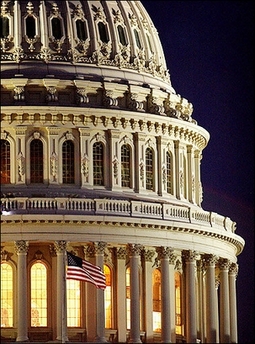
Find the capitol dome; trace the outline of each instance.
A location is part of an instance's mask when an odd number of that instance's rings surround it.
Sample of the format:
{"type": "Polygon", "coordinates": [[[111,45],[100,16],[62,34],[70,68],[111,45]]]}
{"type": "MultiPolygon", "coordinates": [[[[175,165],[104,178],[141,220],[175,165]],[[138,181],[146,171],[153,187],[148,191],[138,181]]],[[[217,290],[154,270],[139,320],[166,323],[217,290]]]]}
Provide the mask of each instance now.
{"type": "Polygon", "coordinates": [[[1,1],[1,260],[2,312],[1,331],[3,340],[45,342],[53,340],[83,342],[188,342],[237,342],[236,279],[238,268],[237,257],[243,250],[244,240],[236,234],[236,223],[226,216],[202,208],[203,190],[200,169],[203,149],[208,145],[209,133],[193,119],[193,105],[173,89],[158,32],[141,1],[18,1],[1,1]],[[67,254],[71,254],[102,268],[106,279],[106,288],[102,290],[91,283],[66,278],[67,254]]]}

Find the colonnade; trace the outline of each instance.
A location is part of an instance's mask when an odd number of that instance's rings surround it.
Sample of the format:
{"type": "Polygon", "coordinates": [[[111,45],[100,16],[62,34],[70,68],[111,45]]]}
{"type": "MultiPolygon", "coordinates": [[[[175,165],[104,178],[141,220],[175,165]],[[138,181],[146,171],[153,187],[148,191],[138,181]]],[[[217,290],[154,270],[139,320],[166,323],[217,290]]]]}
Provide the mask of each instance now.
{"type": "MultiPolygon", "coordinates": [[[[182,302],[183,334],[187,343],[196,343],[200,341],[206,343],[237,343],[236,285],[237,265],[224,258],[218,258],[212,254],[200,254],[191,250],[182,250],[181,254],[183,271],[182,296],[184,302],[182,302]],[[198,278],[202,261],[203,279],[198,278]],[[220,287],[218,301],[218,284],[220,287]],[[202,291],[202,298],[198,297],[202,291]]],[[[141,343],[141,326],[145,333],[146,342],[153,342],[152,317],[153,308],[148,299],[152,299],[152,258],[157,252],[157,260],[161,270],[161,342],[168,343],[176,343],[175,324],[175,265],[177,256],[174,249],[167,247],[158,247],[154,250],[144,250],[143,245],[129,244],[124,247],[117,248],[117,298],[116,302],[118,342],[126,342],[126,334],[125,309],[125,299],[121,298],[125,289],[125,272],[121,276],[120,271],[125,271],[126,261],[126,254],[128,255],[130,271],[130,330],[129,343],[141,343]],[[142,293],[139,286],[140,280],[139,276],[140,258],[141,254],[144,254],[145,262],[143,266],[145,278],[142,293]],[[141,293],[144,301],[145,312],[141,313],[140,303],[141,293]]],[[[17,286],[18,298],[17,309],[18,321],[16,341],[21,342],[28,340],[27,305],[27,254],[30,243],[23,241],[15,241],[15,249],[18,257],[17,262],[17,286]]],[[[67,330],[67,319],[65,297],[65,267],[64,263],[67,241],[55,241],[54,245],[57,256],[57,287],[56,314],[57,334],[55,339],[64,342],[68,341],[67,330]]],[[[95,342],[106,342],[105,333],[104,291],[97,288],[95,299],[94,309],[95,315],[95,342]]],[[[96,264],[103,267],[104,261],[104,250],[107,243],[95,243],[96,247],[94,251],[96,264]]]]}

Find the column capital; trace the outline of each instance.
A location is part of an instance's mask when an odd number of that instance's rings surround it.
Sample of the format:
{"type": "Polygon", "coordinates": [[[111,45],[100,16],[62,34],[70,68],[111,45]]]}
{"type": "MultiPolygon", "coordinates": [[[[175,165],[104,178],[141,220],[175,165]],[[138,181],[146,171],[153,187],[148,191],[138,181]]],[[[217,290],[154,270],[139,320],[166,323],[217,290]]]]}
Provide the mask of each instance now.
{"type": "Polygon", "coordinates": [[[66,251],[67,243],[67,242],[63,240],[61,241],[55,241],[54,244],[56,251],[57,255],[59,253],[64,253],[66,251]]]}
{"type": "Polygon", "coordinates": [[[224,270],[229,270],[231,263],[229,260],[229,259],[224,258],[220,258],[218,262],[219,267],[221,271],[224,270]]]}
{"type": "Polygon", "coordinates": [[[127,249],[129,256],[136,256],[141,254],[141,249],[142,251],[143,246],[139,244],[127,244],[127,249]]]}
{"type": "Polygon", "coordinates": [[[29,241],[19,240],[21,241],[15,241],[14,243],[16,254],[25,253],[27,253],[29,249],[29,241]]]}
{"type": "Polygon", "coordinates": [[[238,264],[236,263],[231,263],[229,270],[229,274],[235,275],[235,277],[237,277],[238,271],[238,264]]]}
{"type": "Polygon", "coordinates": [[[86,246],[84,246],[84,253],[86,257],[86,253],[89,257],[93,257],[97,255],[104,255],[105,251],[105,247],[107,246],[107,243],[103,242],[95,242],[91,243],[86,246]]]}
{"type": "Polygon", "coordinates": [[[197,253],[196,251],[188,250],[183,250],[182,253],[182,257],[185,262],[195,262],[198,254],[197,253]]]}
{"type": "Polygon", "coordinates": [[[144,249],[143,251],[142,249],[142,252],[146,262],[152,262],[153,260],[153,258],[155,254],[155,250],[144,249]]]}
{"type": "MultiPolygon", "coordinates": [[[[158,247],[157,246],[156,251],[158,254],[159,259],[166,259],[167,257],[169,260],[171,256],[171,262],[172,260],[174,255],[173,253],[173,249],[169,247],[161,246],[162,247],[158,247]]],[[[171,264],[173,264],[172,262],[171,264]]],[[[176,259],[176,256],[175,257],[176,259]]]]}
{"type": "Polygon", "coordinates": [[[127,251],[125,247],[120,247],[116,249],[117,260],[118,259],[126,259],[126,257],[127,251]]]}
{"type": "Polygon", "coordinates": [[[205,266],[207,267],[211,266],[209,267],[214,267],[218,260],[218,257],[216,255],[212,254],[206,254],[202,255],[202,260],[205,266]]]}

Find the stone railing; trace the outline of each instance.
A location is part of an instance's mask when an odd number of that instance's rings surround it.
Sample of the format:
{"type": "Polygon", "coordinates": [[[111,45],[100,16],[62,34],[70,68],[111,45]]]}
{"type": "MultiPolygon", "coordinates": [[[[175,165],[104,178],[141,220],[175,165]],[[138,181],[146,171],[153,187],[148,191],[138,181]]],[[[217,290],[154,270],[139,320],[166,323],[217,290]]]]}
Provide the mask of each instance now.
{"type": "Polygon", "coordinates": [[[222,230],[235,233],[236,225],[232,220],[228,218],[213,212],[205,211],[201,208],[193,208],[188,206],[184,206],[171,204],[164,204],[152,202],[102,199],[70,198],[16,198],[1,198],[1,216],[19,214],[61,214],[93,215],[116,216],[124,216],[126,217],[154,219],[198,224],[209,227],[213,227],[222,230]]]}

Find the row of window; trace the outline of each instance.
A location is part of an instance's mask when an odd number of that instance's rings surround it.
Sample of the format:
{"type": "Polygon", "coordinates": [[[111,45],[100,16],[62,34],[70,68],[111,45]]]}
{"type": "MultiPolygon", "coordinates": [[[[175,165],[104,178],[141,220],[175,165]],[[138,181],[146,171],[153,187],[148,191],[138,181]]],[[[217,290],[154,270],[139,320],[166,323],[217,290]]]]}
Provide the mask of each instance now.
{"type": "MultiPolygon", "coordinates": [[[[43,183],[44,177],[43,173],[44,169],[44,153],[43,144],[40,139],[33,139],[30,144],[30,183],[43,183]]],[[[75,170],[77,167],[75,163],[75,148],[72,140],[65,140],[62,145],[62,184],[75,184],[75,170]]],[[[93,184],[96,186],[105,186],[105,181],[104,165],[105,149],[103,142],[95,142],[93,145],[93,184]]],[[[120,163],[121,177],[121,186],[131,188],[132,186],[131,170],[132,152],[129,144],[123,144],[121,147],[121,159],[120,163]]],[[[0,158],[1,184],[9,184],[11,181],[11,168],[10,145],[9,140],[0,140],[0,158]]],[[[145,152],[145,170],[146,190],[155,190],[154,169],[154,152],[152,148],[148,147],[145,152]]],[[[172,179],[171,156],[168,151],[166,154],[166,172],[167,192],[172,194],[172,179]]]]}
{"type": "MultiPolygon", "coordinates": [[[[34,14],[27,14],[24,18],[24,28],[25,34],[28,39],[34,39],[39,36],[38,21],[38,17],[34,14]]],[[[65,37],[64,31],[64,27],[63,18],[59,16],[52,16],[50,19],[50,31],[49,35],[55,39],[55,40],[59,40],[65,37]]],[[[78,40],[83,42],[89,39],[89,32],[86,19],[77,17],[74,21],[74,34],[78,40]]],[[[1,15],[0,20],[0,38],[5,39],[11,34],[12,30],[11,24],[12,20],[10,16],[5,15],[1,15]]],[[[110,42],[107,24],[102,21],[98,21],[97,26],[98,32],[101,42],[106,43],[110,42]]],[[[117,25],[117,30],[120,43],[124,46],[128,46],[128,41],[125,26],[124,28],[121,24],[117,25]]],[[[140,37],[138,30],[135,27],[133,30],[136,46],[140,49],[142,49],[142,45],[140,37]]],[[[147,35],[148,45],[151,52],[152,52],[152,48],[149,36],[147,35]]]]}
{"type": "MultiPolygon", "coordinates": [[[[47,281],[49,272],[47,265],[42,262],[35,262],[30,269],[30,327],[45,327],[49,326],[48,321],[48,311],[50,306],[48,299],[49,290],[47,281]]],[[[1,265],[1,328],[13,327],[14,319],[14,292],[13,294],[14,273],[12,265],[5,261],[1,265]]],[[[67,327],[81,327],[81,309],[82,299],[81,282],[74,280],[66,280],[67,294],[67,327]]],[[[105,316],[105,328],[113,328],[112,316],[114,307],[113,303],[116,298],[113,293],[112,274],[112,270],[108,265],[104,265],[104,273],[106,277],[106,288],[104,292],[105,316]]],[[[156,333],[161,331],[161,273],[159,269],[154,269],[153,274],[153,329],[156,333]]],[[[176,333],[181,334],[181,274],[176,271],[175,276],[176,317],[176,333]]],[[[126,323],[127,329],[130,329],[130,268],[126,269],[126,323]]]]}

